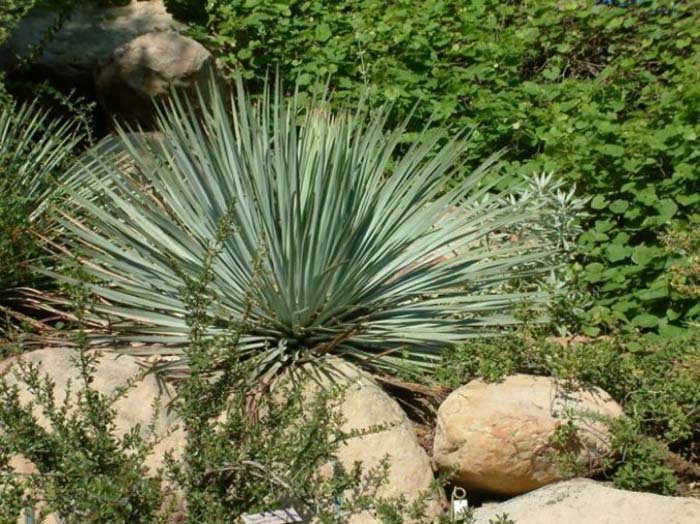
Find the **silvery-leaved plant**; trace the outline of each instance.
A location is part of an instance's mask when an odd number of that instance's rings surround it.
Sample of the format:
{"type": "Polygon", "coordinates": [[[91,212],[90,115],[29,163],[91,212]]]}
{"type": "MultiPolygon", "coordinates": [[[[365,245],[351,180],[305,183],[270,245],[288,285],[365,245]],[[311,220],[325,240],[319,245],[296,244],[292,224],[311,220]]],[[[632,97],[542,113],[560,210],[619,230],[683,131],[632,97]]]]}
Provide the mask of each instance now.
{"type": "MultiPolygon", "coordinates": [[[[574,187],[566,188],[562,180],[555,177],[553,173],[541,173],[525,176],[512,186],[512,190],[506,194],[487,194],[480,201],[467,203],[470,208],[487,207],[500,207],[509,206],[528,209],[532,211],[530,218],[510,225],[497,233],[498,238],[509,239],[514,235],[558,247],[551,254],[560,257],[571,252],[576,239],[583,230],[581,220],[585,215],[585,209],[588,199],[577,196],[574,187]]],[[[492,242],[494,237],[487,239],[492,242]]]]}
{"type": "Polygon", "coordinates": [[[312,101],[294,95],[286,98],[278,84],[256,100],[247,93],[239,80],[230,98],[213,86],[194,104],[176,95],[160,108],[158,133],[148,135],[120,132],[118,137],[101,144],[74,166],[67,189],[70,199],[63,223],[68,231],[67,252],[80,254],[97,300],[91,314],[104,328],[94,341],[140,355],[158,354],[178,357],[167,366],[182,369],[188,334],[187,305],[182,297],[183,280],[199,278],[205,260],[211,260],[207,337],[235,328],[241,333],[233,350],[258,362],[252,381],[267,380],[287,367],[335,355],[375,372],[395,372],[408,362],[413,368],[431,370],[445,347],[494,332],[496,328],[517,322],[512,313],[522,300],[544,300],[542,293],[499,291],[501,283],[547,273],[557,244],[546,238],[536,243],[517,240],[485,248],[481,240],[521,223],[537,223],[546,209],[501,196],[476,206],[496,187],[484,177],[498,155],[489,158],[468,177],[459,177],[465,137],[427,128],[407,147],[403,127],[386,129],[387,111],[330,111],[327,97],[312,101]],[[464,181],[450,189],[450,177],[464,181]]]}
{"type": "Polygon", "coordinates": [[[6,315],[13,318],[27,319],[16,310],[27,305],[22,295],[24,288],[37,286],[37,276],[30,269],[32,264],[41,265],[45,256],[40,248],[42,243],[39,238],[51,238],[55,232],[46,212],[55,196],[56,186],[54,179],[68,161],[81,138],[70,122],[56,119],[46,110],[39,107],[38,103],[18,104],[14,102],[5,103],[0,100],[0,324],[4,321],[6,315]]]}
{"type": "Polygon", "coordinates": [[[577,237],[583,232],[581,221],[585,213],[585,208],[589,199],[576,195],[575,187],[566,188],[563,181],[555,177],[553,173],[543,173],[526,177],[523,189],[519,191],[521,199],[527,200],[534,206],[542,208],[546,211],[538,214],[538,220],[531,222],[527,227],[558,247],[557,254],[563,254],[570,253],[577,237]]]}

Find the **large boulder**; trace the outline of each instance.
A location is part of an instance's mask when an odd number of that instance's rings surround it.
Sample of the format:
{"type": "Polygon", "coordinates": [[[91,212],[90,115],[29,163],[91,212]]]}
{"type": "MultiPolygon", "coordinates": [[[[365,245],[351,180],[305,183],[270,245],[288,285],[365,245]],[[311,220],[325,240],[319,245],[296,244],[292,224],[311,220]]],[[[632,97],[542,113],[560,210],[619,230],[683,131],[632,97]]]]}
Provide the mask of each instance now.
{"type": "Polygon", "coordinates": [[[563,476],[552,457],[559,449],[552,443],[556,430],[565,421],[573,421],[576,434],[569,443],[582,461],[594,472],[599,466],[601,457],[609,454],[609,431],[603,419],[619,417],[622,413],[621,407],[606,393],[598,388],[575,390],[564,388],[551,378],[523,375],[507,377],[502,383],[487,383],[478,379],[454,391],[439,408],[434,445],[434,460],[439,468],[454,475],[455,482],[470,491],[513,495],[524,493],[561,479],[563,476]]]}
{"type": "MultiPolygon", "coordinates": [[[[356,462],[362,462],[363,471],[379,466],[384,458],[388,459],[389,468],[388,477],[376,494],[381,498],[405,497],[409,502],[428,494],[426,512],[427,518],[436,519],[442,512],[444,493],[433,491],[434,472],[429,458],[419,443],[413,425],[399,405],[368,376],[353,366],[337,359],[331,359],[329,370],[320,380],[327,383],[329,379],[343,387],[343,397],[339,408],[345,420],[342,430],[346,432],[357,431],[365,434],[349,439],[336,450],[336,457],[348,470],[356,462]],[[380,431],[367,431],[372,428],[382,428],[380,431]]],[[[350,518],[350,524],[375,524],[381,521],[378,517],[369,513],[361,513],[350,518]]]]}
{"type": "MultiPolygon", "coordinates": [[[[186,27],[175,20],[166,10],[162,0],[133,1],[124,6],[112,7],[103,7],[87,2],[73,10],[70,16],[48,41],[37,58],[36,65],[49,75],[77,82],[92,82],[94,71],[99,63],[107,60],[114,49],[142,34],[157,31],[182,30],[186,27]]],[[[34,9],[27,17],[23,18],[8,40],[0,49],[0,68],[7,68],[16,63],[18,57],[27,57],[31,48],[40,45],[44,36],[55,25],[59,15],[54,9],[34,9]]]]}
{"type": "Polygon", "coordinates": [[[533,492],[502,503],[484,505],[475,511],[475,524],[488,524],[504,513],[517,524],[562,524],[566,523],[605,524],[695,524],[700,522],[700,500],[693,498],[667,497],[653,494],[624,491],[616,489],[585,479],[574,479],[541,488],[533,492]]]}
{"type": "Polygon", "coordinates": [[[204,88],[201,92],[206,93],[206,86],[216,70],[213,56],[199,43],[174,31],[145,33],[115,49],[107,61],[100,67],[96,80],[99,100],[108,114],[117,119],[146,127],[152,127],[154,118],[153,99],[167,94],[172,87],[188,91],[191,99],[196,100],[196,92],[197,86],[204,88]]]}
{"type": "MultiPolygon", "coordinates": [[[[142,377],[144,369],[137,359],[127,356],[116,357],[111,354],[105,354],[98,360],[91,387],[103,394],[110,395],[136,378],[134,386],[112,406],[116,413],[115,421],[115,434],[121,437],[138,424],[144,437],[159,439],[158,443],[143,465],[153,472],[163,466],[163,458],[166,450],[173,450],[178,457],[183,450],[185,443],[184,432],[178,425],[178,420],[175,414],[164,407],[173,393],[151,373],[142,377]],[[161,398],[161,408],[154,412],[154,399],[161,398]],[[152,421],[153,433],[149,430],[152,421]]],[[[26,353],[0,363],[0,372],[6,372],[5,376],[8,383],[18,383],[21,402],[27,404],[34,399],[26,385],[20,380],[14,366],[18,359],[38,365],[41,373],[48,376],[54,383],[54,394],[57,405],[61,406],[65,402],[68,382],[72,382],[71,399],[75,399],[75,391],[80,388],[79,373],[72,359],[75,350],[67,348],[48,348],[26,353]]],[[[19,473],[30,473],[34,471],[31,463],[21,458],[16,458],[14,462],[19,473]]],[[[39,407],[35,406],[34,413],[40,425],[51,432],[52,428],[48,419],[39,407]]]]}

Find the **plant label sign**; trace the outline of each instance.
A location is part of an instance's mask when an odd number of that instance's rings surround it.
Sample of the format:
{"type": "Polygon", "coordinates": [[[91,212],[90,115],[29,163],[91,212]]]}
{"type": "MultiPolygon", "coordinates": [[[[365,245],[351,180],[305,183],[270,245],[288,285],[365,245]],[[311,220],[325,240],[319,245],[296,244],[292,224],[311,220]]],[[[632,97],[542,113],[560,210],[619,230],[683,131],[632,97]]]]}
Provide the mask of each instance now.
{"type": "Polygon", "coordinates": [[[292,507],[252,514],[244,514],[241,516],[242,524],[291,524],[303,522],[303,520],[299,513],[292,507]]]}

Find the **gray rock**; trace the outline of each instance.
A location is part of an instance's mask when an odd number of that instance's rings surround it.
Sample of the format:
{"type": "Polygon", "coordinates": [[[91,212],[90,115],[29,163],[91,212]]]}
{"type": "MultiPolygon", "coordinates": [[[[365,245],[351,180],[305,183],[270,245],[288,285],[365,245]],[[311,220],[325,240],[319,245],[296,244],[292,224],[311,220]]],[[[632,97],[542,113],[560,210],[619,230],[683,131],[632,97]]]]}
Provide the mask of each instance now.
{"type": "Polygon", "coordinates": [[[517,524],[696,524],[700,522],[700,500],[692,498],[668,497],[646,493],[632,492],[615,489],[587,479],[576,479],[553,484],[502,503],[485,505],[475,511],[475,524],[489,524],[489,521],[504,513],[517,524]]]}
{"type": "Polygon", "coordinates": [[[206,93],[210,78],[216,71],[214,58],[201,44],[174,31],[148,33],[139,36],[114,50],[107,62],[99,68],[96,81],[99,100],[103,107],[112,118],[141,125],[148,128],[153,126],[154,114],[152,100],[167,94],[172,87],[186,90],[191,100],[197,100],[196,86],[202,86],[202,92],[206,93]]]}
{"type": "MultiPolygon", "coordinates": [[[[167,12],[162,0],[134,1],[128,6],[107,8],[89,5],[78,7],[45,47],[35,64],[51,75],[63,78],[83,81],[87,80],[91,81],[95,69],[100,62],[107,60],[115,48],[128,42],[141,34],[156,31],[183,30],[185,26],[175,20],[167,12]]],[[[34,10],[20,22],[0,51],[0,67],[8,68],[17,62],[18,57],[26,57],[31,46],[38,45],[47,31],[56,21],[58,17],[56,12],[48,10],[34,10]]]]}

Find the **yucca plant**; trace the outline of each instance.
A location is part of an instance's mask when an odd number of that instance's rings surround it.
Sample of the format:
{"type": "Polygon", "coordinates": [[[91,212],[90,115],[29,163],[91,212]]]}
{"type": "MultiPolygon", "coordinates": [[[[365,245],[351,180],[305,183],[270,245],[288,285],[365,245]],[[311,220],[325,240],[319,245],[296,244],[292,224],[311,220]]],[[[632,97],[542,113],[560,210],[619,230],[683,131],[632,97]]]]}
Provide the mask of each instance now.
{"type": "MultiPolygon", "coordinates": [[[[183,280],[198,278],[208,257],[212,259],[208,288],[212,296],[208,337],[236,326],[241,336],[235,350],[258,361],[253,382],[271,377],[288,366],[334,354],[376,372],[394,372],[408,363],[425,370],[432,369],[445,346],[494,332],[495,328],[516,322],[510,311],[522,300],[541,298],[528,293],[500,292],[505,283],[537,274],[541,268],[531,262],[548,260],[550,246],[519,242],[484,245],[480,239],[520,221],[533,219],[533,206],[514,203],[461,207],[464,202],[480,202],[492,186],[484,175],[498,156],[491,157],[457,187],[446,191],[447,179],[463,169],[460,159],[465,137],[447,137],[443,131],[427,129],[407,145],[403,127],[385,130],[387,111],[331,112],[326,97],[315,101],[283,96],[279,84],[255,101],[239,82],[230,98],[214,87],[194,105],[176,95],[159,110],[159,133],[146,135],[124,132],[105,142],[75,166],[67,189],[72,199],[62,222],[69,233],[66,253],[80,254],[98,300],[93,313],[107,331],[95,341],[141,355],[181,355],[188,336],[188,304],[182,299],[183,280]]],[[[167,365],[176,368],[187,362],[177,359],[167,365]]]]}
{"type": "Polygon", "coordinates": [[[39,237],[50,237],[50,223],[47,219],[46,211],[57,187],[53,178],[64,168],[79,139],[73,126],[69,123],[55,119],[46,111],[33,104],[19,105],[13,102],[0,105],[0,317],[13,316],[16,308],[20,307],[19,288],[36,285],[39,275],[32,270],[32,265],[41,265],[43,258],[39,237]]]}

